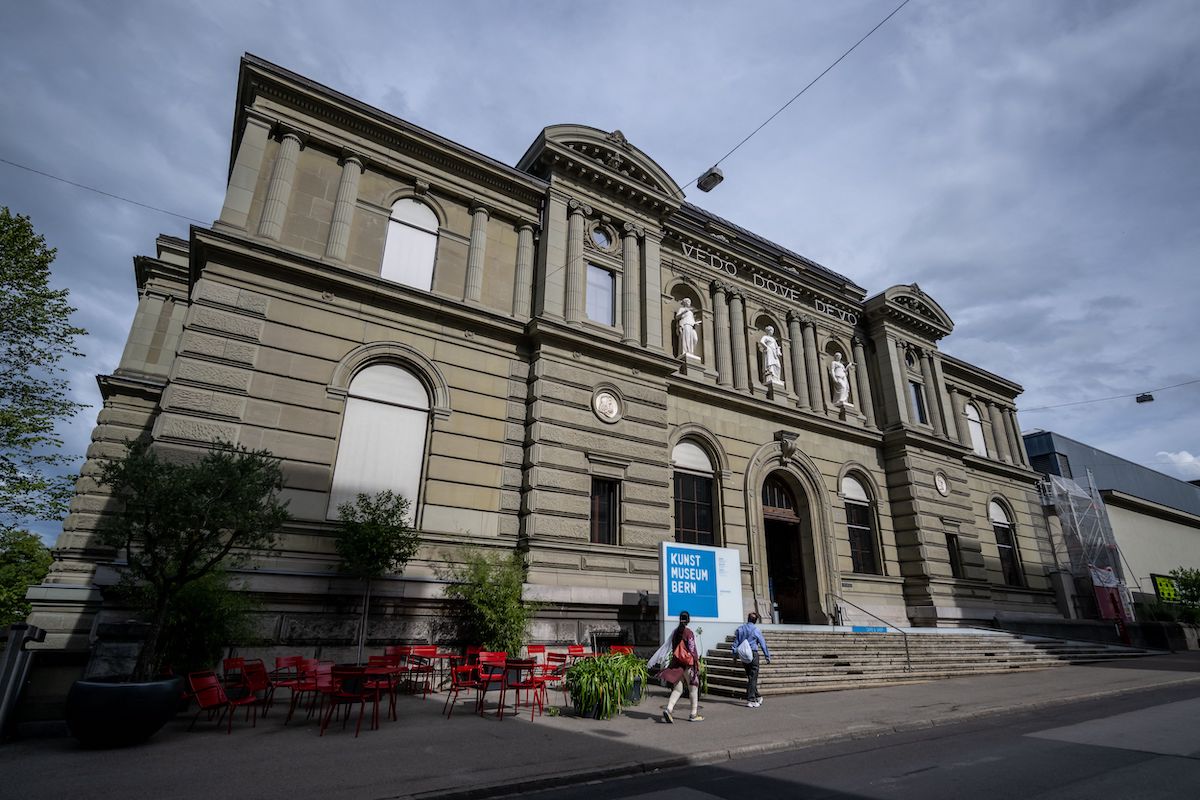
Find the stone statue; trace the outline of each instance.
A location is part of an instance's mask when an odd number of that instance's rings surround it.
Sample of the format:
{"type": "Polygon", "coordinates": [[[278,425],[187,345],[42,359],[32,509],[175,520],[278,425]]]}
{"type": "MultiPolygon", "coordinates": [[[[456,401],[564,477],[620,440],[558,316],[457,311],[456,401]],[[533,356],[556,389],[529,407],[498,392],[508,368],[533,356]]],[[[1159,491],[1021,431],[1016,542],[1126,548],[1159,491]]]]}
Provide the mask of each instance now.
{"type": "Polygon", "coordinates": [[[830,368],[830,372],[834,386],[834,405],[839,407],[846,406],[854,407],[849,401],[850,386],[848,378],[848,370],[854,368],[854,364],[843,364],[841,352],[836,352],[830,368]]]}
{"type": "Polygon", "coordinates": [[[675,314],[678,330],[680,346],[679,357],[696,359],[696,348],[698,336],[696,329],[702,322],[695,317],[690,298],[683,298],[675,314]]]}
{"type": "Polygon", "coordinates": [[[781,347],[773,335],[774,331],[773,327],[768,325],[765,329],[764,335],[759,339],[758,346],[763,356],[762,363],[763,383],[781,383],[781,363],[780,359],[781,347]]]}

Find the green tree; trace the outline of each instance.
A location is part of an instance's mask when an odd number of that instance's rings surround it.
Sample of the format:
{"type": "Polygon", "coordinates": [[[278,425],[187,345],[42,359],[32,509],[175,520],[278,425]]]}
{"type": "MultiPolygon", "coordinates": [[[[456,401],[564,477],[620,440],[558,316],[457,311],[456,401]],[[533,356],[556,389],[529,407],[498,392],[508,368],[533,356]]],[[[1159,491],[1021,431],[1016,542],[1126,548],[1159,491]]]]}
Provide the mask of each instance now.
{"type": "Polygon", "coordinates": [[[1195,608],[1200,607],[1200,569],[1180,567],[1171,571],[1170,575],[1175,579],[1179,595],[1179,601],[1182,605],[1195,608]]]}
{"type": "Polygon", "coordinates": [[[360,493],[354,502],[347,502],[337,506],[343,526],[337,534],[336,548],[345,571],[364,581],[364,593],[358,640],[358,662],[362,662],[366,638],[372,580],[387,574],[402,574],[409,560],[415,553],[419,544],[419,533],[409,525],[410,500],[386,490],[373,495],[360,493]]]}
{"type": "Polygon", "coordinates": [[[149,630],[134,670],[134,680],[148,680],[157,674],[163,659],[162,638],[175,602],[185,588],[223,566],[241,564],[255,552],[273,547],[277,530],[289,519],[285,504],[277,500],[283,479],[278,461],[268,452],[217,442],[198,460],[182,463],[160,459],[147,441],[133,441],[125,458],[106,462],[101,468],[101,482],[109,487],[120,506],[107,520],[98,537],[104,545],[127,550],[127,565],[122,577],[148,616],[149,630]]]}
{"type": "Polygon", "coordinates": [[[52,520],[62,517],[72,492],[73,477],[62,473],[72,459],[58,451],[63,442],[55,431],[57,423],[73,416],[83,405],[68,399],[65,369],[59,364],[65,356],[79,356],[74,340],[87,332],[70,324],[70,315],[76,310],[67,303],[68,291],[49,288],[50,266],[56,254],[35,231],[28,217],[11,214],[7,207],[0,207],[0,528],[11,530],[25,520],[52,520]]]}
{"type": "Polygon", "coordinates": [[[529,624],[538,608],[537,604],[524,601],[523,592],[526,570],[523,555],[517,551],[507,556],[487,555],[477,550],[468,550],[460,563],[454,563],[447,557],[442,577],[450,581],[443,591],[447,597],[461,601],[454,613],[460,635],[488,650],[502,651],[516,656],[523,645],[529,624]]]}
{"type": "Polygon", "coordinates": [[[0,628],[6,628],[12,624],[23,620],[30,613],[30,606],[25,599],[28,587],[39,583],[48,571],[52,558],[49,551],[37,536],[26,531],[11,529],[0,529],[0,628]]]}

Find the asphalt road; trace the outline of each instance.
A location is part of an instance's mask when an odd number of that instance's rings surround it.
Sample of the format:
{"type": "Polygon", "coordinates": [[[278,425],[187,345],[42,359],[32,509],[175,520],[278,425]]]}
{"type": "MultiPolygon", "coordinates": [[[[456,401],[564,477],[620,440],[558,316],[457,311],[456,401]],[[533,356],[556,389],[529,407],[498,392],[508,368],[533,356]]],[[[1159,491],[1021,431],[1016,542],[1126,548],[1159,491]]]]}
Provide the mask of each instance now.
{"type": "Polygon", "coordinates": [[[713,766],[688,768],[524,795],[557,800],[628,798],[641,800],[766,800],[773,798],[846,800],[916,798],[923,800],[1075,800],[1189,800],[1200,797],[1200,687],[1186,686],[1048,708],[1032,713],[991,716],[978,721],[742,759],[713,766]]]}

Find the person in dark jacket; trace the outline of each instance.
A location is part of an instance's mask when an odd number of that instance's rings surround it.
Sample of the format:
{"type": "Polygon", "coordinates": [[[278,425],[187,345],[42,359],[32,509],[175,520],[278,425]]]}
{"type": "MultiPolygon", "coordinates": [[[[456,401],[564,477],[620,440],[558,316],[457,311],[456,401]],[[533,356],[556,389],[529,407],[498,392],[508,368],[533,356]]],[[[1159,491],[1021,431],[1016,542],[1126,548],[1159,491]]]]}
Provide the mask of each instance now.
{"type": "Polygon", "coordinates": [[[753,655],[753,660],[749,662],[742,662],[747,676],[747,707],[756,708],[762,705],[762,698],[758,691],[757,682],[760,666],[760,651],[769,664],[771,660],[770,652],[757,624],[760,618],[757,613],[751,612],[748,616],[746,623],[738,627],[735,633],[732,647],[736,657],[739,645],[744,641],[748,641],[753,655]]]}
{"type": "Polygon", "coordinates": [[[691,704],[690,721],[700,721],[704,719],[698,712],[699,686],[699,655],[695,642],[694,633],[687,627],[691,616],[686,610],[680,613],[678,626],[671,635],[672,656],[668,668],[662,671],[659,675],[666,685],[673,685],[672,691],[666,708],[661,716],[665,723],[673,723],[673,710],[683,691],[686,683],[691,704]],[[675,653],[681,642],[690,657],[690,665],[677,657],[675,653]]]}

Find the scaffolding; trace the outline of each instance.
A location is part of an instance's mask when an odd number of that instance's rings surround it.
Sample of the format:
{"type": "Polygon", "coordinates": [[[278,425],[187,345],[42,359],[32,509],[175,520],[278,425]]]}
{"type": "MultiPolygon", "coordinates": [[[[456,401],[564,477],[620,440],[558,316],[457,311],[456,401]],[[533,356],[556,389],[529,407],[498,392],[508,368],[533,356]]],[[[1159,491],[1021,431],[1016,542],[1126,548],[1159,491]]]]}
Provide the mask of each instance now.
{"type": "Polygon", "coordinates": [[[1111,587],[1117,589],[1127,618],[1133,620],[1133,598],[1126,584],[1120,552],[1113,533],[1105,506],[1089,469],[1087,476],[1088,485],[1084,487],[1074,480],[1049,474],[1039,487],[1044,506],[1052,507],[1060,522],[1061,536],[1058,541],[1051,540],[1058,568],[1073,575],[1077,587],[1111,587]]]}

